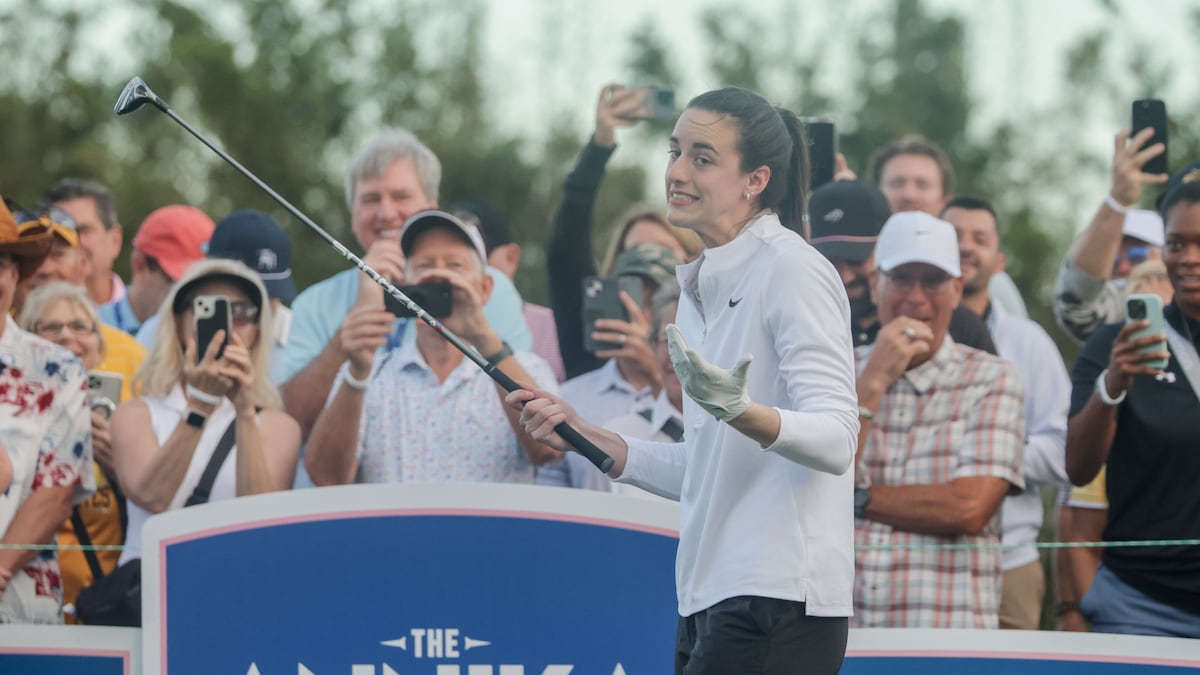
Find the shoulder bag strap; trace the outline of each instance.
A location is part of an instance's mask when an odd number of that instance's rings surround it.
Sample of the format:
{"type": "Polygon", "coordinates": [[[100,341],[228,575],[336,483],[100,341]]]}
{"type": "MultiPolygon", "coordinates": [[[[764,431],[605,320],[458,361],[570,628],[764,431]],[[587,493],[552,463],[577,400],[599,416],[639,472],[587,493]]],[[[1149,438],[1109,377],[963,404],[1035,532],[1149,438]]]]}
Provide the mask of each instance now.
{"type": "Polygon", "coordinates": [[[105,576],[95,551],[92,548],[92,542],[83,519],[78,505],[74,505],[72,509],[70,521],[75,534],[80,544],[83,548],[83,553],[93,576],[93,580],[97,580],[105,576]]]}
{"type": "Polygon", "coordinates": [[[185,503],[184,507],[205,503],[209,500],[212,487],[221,468],[229,454],[234,444],[236,433],[236,417],[229,425],[217,445],[199,481],[191,495],[185,503]]]}
{"type": "Polygon", "coordinates": [[[1195,394],[1200,400],[1200,358],[1194,345],[1168,323],[1164,322],[1165,330],[1169,346],[1179,365],[1195,394]]]}

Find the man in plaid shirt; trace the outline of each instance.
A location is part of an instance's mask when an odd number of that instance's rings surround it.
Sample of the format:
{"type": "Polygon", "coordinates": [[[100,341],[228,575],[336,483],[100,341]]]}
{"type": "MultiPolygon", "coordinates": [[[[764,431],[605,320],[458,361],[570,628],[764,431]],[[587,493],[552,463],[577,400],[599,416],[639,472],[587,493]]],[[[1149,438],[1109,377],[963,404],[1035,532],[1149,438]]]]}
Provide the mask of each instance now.
{"type": "Polygon", "coordinates": [[[958,345],[947,334],[951,313],[960,301],[963,289],[956,232],[951,224],[924,213],[906,212],[893,215],[881,231],[875,252],[878,271],[873,287],[882,326],[874,345],[856,350],[861,427],[856,466],[856,566],[853,626],[997,628],[1001,586],[1000,507],[1004,496],[1023,490],[1022,453],[1024,444],[1023,393],[1015,367],[987,353],[958,345]]]}

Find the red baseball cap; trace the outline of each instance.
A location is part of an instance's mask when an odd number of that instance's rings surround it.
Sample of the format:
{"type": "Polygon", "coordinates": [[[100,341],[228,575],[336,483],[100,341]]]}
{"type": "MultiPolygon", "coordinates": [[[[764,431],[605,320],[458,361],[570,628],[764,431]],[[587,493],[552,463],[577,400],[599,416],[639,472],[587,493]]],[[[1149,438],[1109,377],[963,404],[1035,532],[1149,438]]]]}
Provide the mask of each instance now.
{"type": "Polygon", "coordinates": [[[139,228],[133,242],[133,247],[144,254],[154,258],[173,281],[181,278],[192,263],[205,258],[205,246],[213,234],[215,223],[210,217],[195,207],[183,205],[171,205],[157,209],[147,216],[139,228]]]}

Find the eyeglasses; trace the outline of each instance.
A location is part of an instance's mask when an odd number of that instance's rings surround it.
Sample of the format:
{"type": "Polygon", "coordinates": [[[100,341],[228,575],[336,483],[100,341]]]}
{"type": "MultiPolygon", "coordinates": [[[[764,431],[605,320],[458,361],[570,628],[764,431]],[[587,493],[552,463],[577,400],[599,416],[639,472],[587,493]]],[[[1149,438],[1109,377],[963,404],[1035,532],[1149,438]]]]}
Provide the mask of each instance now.
{"type": "Polygon", "coordinates": [[[64,329],[76,336],[95,333],[96,329],[95,324],[77,320],[65,323],[61,322],[55,322],[37,323],[34,327],[34,332],[42,336],[55,336],[60,335],[64,329]]]}
{"type": "Polygon", "coordinates": [[[918,284],[927,293],[932,294],[937,292],[943,288],[947,282],[954,278],[947,274],[935,272],[923,275],[917,275],[906,273],[899,273],[894,272],[883,272],[889,279],[895,289],[904,293],[908,293],[914,290],[918,284]]]}
{"type": "Polygon", "coordinates": [[[244,302],[234,302],[230,304],[230,314],[232,323],[236,326],[242,326],[256,322],[259,315],[259,309],[255,304],[244,302]]]}

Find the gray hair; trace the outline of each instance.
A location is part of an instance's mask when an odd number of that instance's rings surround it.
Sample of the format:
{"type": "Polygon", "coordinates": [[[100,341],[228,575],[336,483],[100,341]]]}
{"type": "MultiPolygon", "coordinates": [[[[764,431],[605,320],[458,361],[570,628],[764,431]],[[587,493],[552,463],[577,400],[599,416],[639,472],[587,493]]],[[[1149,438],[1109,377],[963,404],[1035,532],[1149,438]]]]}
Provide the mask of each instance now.
{"type": "Polygon", "coordinates": [[[400,128],[389,128],[380,132],[357,151],[347,167],[345,178],[345,192],[347,208],[352,210],[358,184],[364,180],[381,177],[397,160],[409,158],[414,164],[426,195],[430,201],[437,202],[442,171],[440,162],[436,155],[411,132],[400,128]]]}
{"type": "Polygon", "coordinates": [[[84,197],[92,199],[95,205],[97,213],[105,229],[110,231],[118,222],[115,199],[111,191],[103,184],[96,181],[76,178],[63,178],[55,183],[40,199],[40,203],[47,207],[62,202],[84,197]]]}
{"type": "Polygon", "coordinates": [[[668,310],[678,305],[681,291],[677,281],[672,279],[662,283],[652,296],[650,309],[651,319],[651,334],[652,342],[656,341],[668,310]]]}

